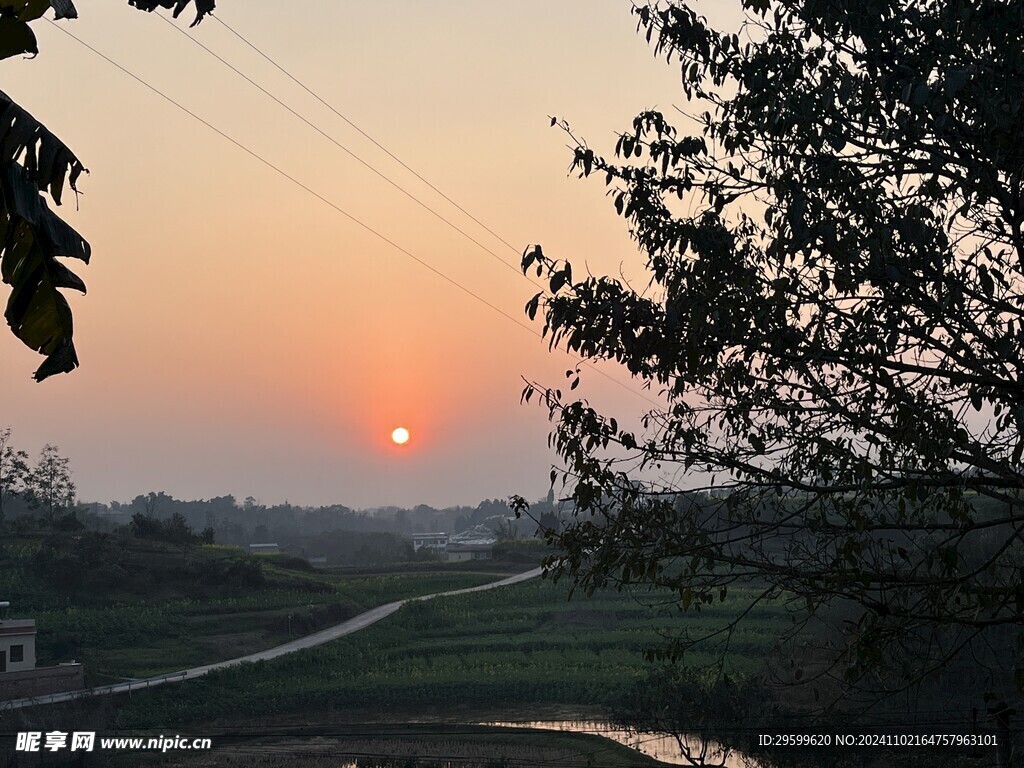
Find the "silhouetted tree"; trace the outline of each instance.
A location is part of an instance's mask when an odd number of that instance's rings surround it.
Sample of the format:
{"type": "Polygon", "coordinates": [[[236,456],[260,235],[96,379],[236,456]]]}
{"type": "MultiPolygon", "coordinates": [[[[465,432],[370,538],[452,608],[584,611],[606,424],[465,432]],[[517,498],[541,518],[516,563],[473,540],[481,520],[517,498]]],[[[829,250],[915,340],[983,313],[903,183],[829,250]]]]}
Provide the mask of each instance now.
{"type": "Polygon", "coordinates": [[[76,488],[72,480],[69,459],[60,455],[58,447],[47,443],[42,450],[36,462],[28,471],[25,478],[24,496],[31,508],[42,510],[48,523],[52,525],[58,514],[70,513],[75,505],[76,488]]]}
{"type": "MultiPolygon", "coordinates": [[[[744,29],[720,32],[681,2],[640,3],[632,10],[657,54],[680,64],[687,107],[674,116],[644,111],[619,137],[609,161],[560,123],[574,144],[573,170],[602,180],[646,260],[645,288],[611,277],[586,275],[532,246],[522,264],[548,280],[547,290],[526,304],[529,318],[542,315],[546,337],[589,360],[614,360],[668,401],[634,428],[548,387],[532,384],[523,394],[547,403],[576,518],[555,538],[564,550],[551,567],[589,590],[606,583],[654,582],[674,589],[684,610],[724,600],[738,578],[759,583],[762,597],[787,595],[812,615],[835,605],[856,606],[843,625],[841,683],[852,686],[889,665],[893,687],[910,686],[932,669],[1007,633],[1018,636],[1023,619],[1024,447],[1024,303],[1024,64],[1020,4],[991,0],[973,2],[744,0],[744,29]]],[[[993,679],[1024,681],[1024,662],[1016,645],[1000,642],[993,679]]]]}
{"type": "Polygon", "coordinates": [[[537,535],[546,536],[557,532],[560,524],[560,520],[557,514],[553,512],[541,512],[537,521],[537,535]]]}
{"type": "Polygon", "coordinates": [[[186,519],[181,513],[175,512],[164,524],[166,535],[166,540],[171,543],[181,547],[183,554],[187,552],[190,547],[200,539],[188,525],[186,519]]]}
{"type": "Polygon", "coordinates": [[[201,536],[197,536],[188,524],[186,518],[179,512],[175,512],[167,519],[161,520],[140,512],[132,515],[128,528],[134,537],[167,542],[181,548],[184,556],[192,545],[198,542],[212,543],[213,535],[212,529],[207,528],[201,536]]]}
{"type": "Polygon", "coordinates": [[[0,429],[0,524],[4,523],[8,500],[16,496],[24,490],[26,476],[28,469],[28,454],[24,451],[14,448],[11,439],[12,431],[10,427],[0,429]]]}
{"type": "Polygon", "coordinates": [[[162,533],[162,525],[160,521],[141,512],[132,515],[131,519],[128,526],[133,536],[140,538],[158,538],[162,533]]]}
{"type": "MultiPolygon", "coordinates": [[[[70,307],[59,289],[68,288],[85,292],[84,282],[57,259],[76,258],[88,263],[91,247],[77,232],[50,210],[44,196],[60,206],[65,182],[77,193],[76,182],[86,168],[63,142],[6,95],[0,92],[0,265],[3,281],[13,287],[4,315],[14,334],[28,346],[47,357],[34,375],[40,381],[54,374],[72,371],[79,364],[73,341],[73,325],[70,307]]],[[[0,59],[40,52],[30,23],[38,20],[52,7],[56,19],[78,18],[73,0],[5,0],[0,3],[0,59]]],[[[149,12],[158,7],[172,8],[176,18],[192,0],[129,0],[129,5],[149,12]]],[[[214,0],[195,0],[197,14],[193,26],[214,9],[214,0]]]]}

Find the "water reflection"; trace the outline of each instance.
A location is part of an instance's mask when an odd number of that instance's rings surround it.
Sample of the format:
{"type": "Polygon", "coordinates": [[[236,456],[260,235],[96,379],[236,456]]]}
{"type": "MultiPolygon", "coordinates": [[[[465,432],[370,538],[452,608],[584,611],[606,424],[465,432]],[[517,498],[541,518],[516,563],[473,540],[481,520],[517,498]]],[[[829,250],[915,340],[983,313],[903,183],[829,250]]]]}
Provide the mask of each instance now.
{"type": "MultiPolygon", "coordinates": [[[[479,726],[515,729],[531,729],[596,735],[612,741],[667,764],[727,768],[757,768],[761,763],[737,751],[724,748],[718,743],[695,734],[687,734],[680,738],[666,732],[642,732],[605,721],[575,720],[496,721],[475,723],[479,726]]],[[[361,765],[416,765],[419,758],[430,765],[445,768],[457,768],[461,766],[490,764],[490,759],[509,748],[508,739],[495,734],[491,751],[488,746],[489,740],[472,739],[472,746],[461,745],[457,734],[459,725],[452,723],[451,741],[435,741],[438,735],[435,730],[426,742],[413,737],[411,743],[401,738],[389,745],[394,751],[385,748],[383,754],[377,751],[382,747],[378,744],[349,745],[353,750],[349,755],[364,754],[362,760],[349,757],[339,764],[336,768],[357,768],[361,765]]],[[[597,758],[597,764],[601,764],[600,754],[614,748],[596,743],[591,747],[559,748],[566,753],[557,756],[555,762],[576,760],[584,749],[583,758],[597,758]]],[[[516,756],[521,761],[523,754],[516,756]]]]}
{"type": "Polygon", "coordinates": [[[574,721],[495,722],[481,723],[482,725],[538,729],[592,734],[604,737],[668,764],[718,766],[725,768],[749,768],[756,765],[751,759],[733,750],[727,750],[717,743],[694,734],[686,734],[680,739],[670,733],[642,732],[617,726],[604,722],[578,720],[574,721]]]}

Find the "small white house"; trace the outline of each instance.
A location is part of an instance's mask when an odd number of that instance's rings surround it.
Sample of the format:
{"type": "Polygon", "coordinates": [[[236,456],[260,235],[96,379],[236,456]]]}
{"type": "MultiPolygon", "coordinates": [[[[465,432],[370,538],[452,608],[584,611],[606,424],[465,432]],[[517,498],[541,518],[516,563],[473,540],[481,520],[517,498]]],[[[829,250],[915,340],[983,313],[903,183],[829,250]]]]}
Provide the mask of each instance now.
{"type": "Polygon", "coordinates": [[[8,700],[81,689],[84,688],[84,669],[80,663],[72,662],[49,667],[36,667],[36,622],[30,619],[6,619],[9,602],[0,600],[0,699],[8,700]]]}
{"type": "Polygon", "coordinates": [[[436,552],[444,552],[448,544],[448,535],[445,533],[421,533],[412,535],[414,551],[418,551],[423,547],[436,552]]]}
{"type": "Polygon", "coordinates": [[[449,538],[446,553],[446,560],[453,561],[491,559],[493,556],[492,552],[496,539],[493,532],[485,526],[476,526],[449,538]]]}
{"type": "Polygon", "coordinates": [[[451,562],[456,561],[492,559],[493,555],[493,543],[472,543],[468,544],[456,543],[450,543],[446,552],[446,559],[451,562]]]}
{"type": "Polygon", "coordinates": [[[34,620],[1,620],[0,625],[0,673],[28,671],[35,668],[36,660],[35,644],[36,636],[36,625],[34,620]]]}

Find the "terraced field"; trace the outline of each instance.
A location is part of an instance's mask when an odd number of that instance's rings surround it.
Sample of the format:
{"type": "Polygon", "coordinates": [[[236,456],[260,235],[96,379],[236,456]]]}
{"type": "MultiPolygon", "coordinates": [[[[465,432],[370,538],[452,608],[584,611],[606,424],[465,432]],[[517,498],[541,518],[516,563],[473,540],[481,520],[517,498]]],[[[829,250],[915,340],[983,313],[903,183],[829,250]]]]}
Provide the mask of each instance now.
{"type": "MultiPolygon", "coordinates": [[[[725,603],[682,615],[663,604],[665,595],[606,593],[570,602],[564,586],[536,580],[492,592],[446,597],[415,603],[363,632],[287,657],[226,670],[169,690],[139,694],[121,710],[121,725],[144,728],[155,723],[208,722],[219,718],[343,710],[393,714],[476,710],[492,712],[506,708],[573,707],[596,710],[615,706],[651,673],[644,652],[664,645],[669,634],[685,630],[707,634],[727,624],[751,595],[739,589],[725,603]]],[[[713,644],[687,657],[687,664],[697,666],[713,662],[724,652],[726,669],[737,676],[756,670],[780,633],[786,617],[777,606],[766,605],[747,615],[741,631],[733,635],[727,648],[713,644]]]]}

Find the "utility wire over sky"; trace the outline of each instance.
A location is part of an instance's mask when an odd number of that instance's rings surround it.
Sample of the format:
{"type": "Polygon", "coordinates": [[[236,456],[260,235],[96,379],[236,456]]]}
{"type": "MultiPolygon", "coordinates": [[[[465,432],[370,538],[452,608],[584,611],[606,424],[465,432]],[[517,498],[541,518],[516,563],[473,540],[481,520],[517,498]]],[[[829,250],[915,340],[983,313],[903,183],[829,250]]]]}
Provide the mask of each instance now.
{"type": "MultiPolygon", "coordinates": [[[[503,317],[537,337],[542,338],[536,330],[416,255],[376,229],[370,226],[254,150],[237,140],[124,66],[59,24],[47,19],[51,25],[103,60],[258,161],[366,231],[503,317]]],[[[542,287],[507,261],[348,148],[191,35],[183,31],[166,18],[160,18],[287,111],[376,175],[498,261],[537,287],[542,287]]],[[[518,250],[475,217],[328,103],[225,22],[218,20],[222,25],[338,116],[456,208],[518,255],[518,250]]],[[[623,389],[658,408],[661,404],[572,353],[555,346],[561,351],[623,389]]]]}
{"type": "Polygon", "coordinates": [[[211,16],[220,24],[287,77],[356,131],[363,136],[411,174],[427,186],[471,220],[506,246],[514,253],[518,255],[519,249],[507,241],[432,183],[411,167],[333,106],[263,51],[218,16],[211,16]]]}
{"type": "MultiPolygon", "coordinates": [[[[509,262],[472,236],[449,219],[427,204],[392,179],[269,91],[186,31],[165,16],[157,15],[161,20],[181,35],[206,52],[262,93],[323,137],[360,164],[462,236],[505,266],[527,279],[539,288],[543,286],[524,275],[515,264],[509,262]]],[[[389,152],[390,157],[396,157],[389,152]]]]}

